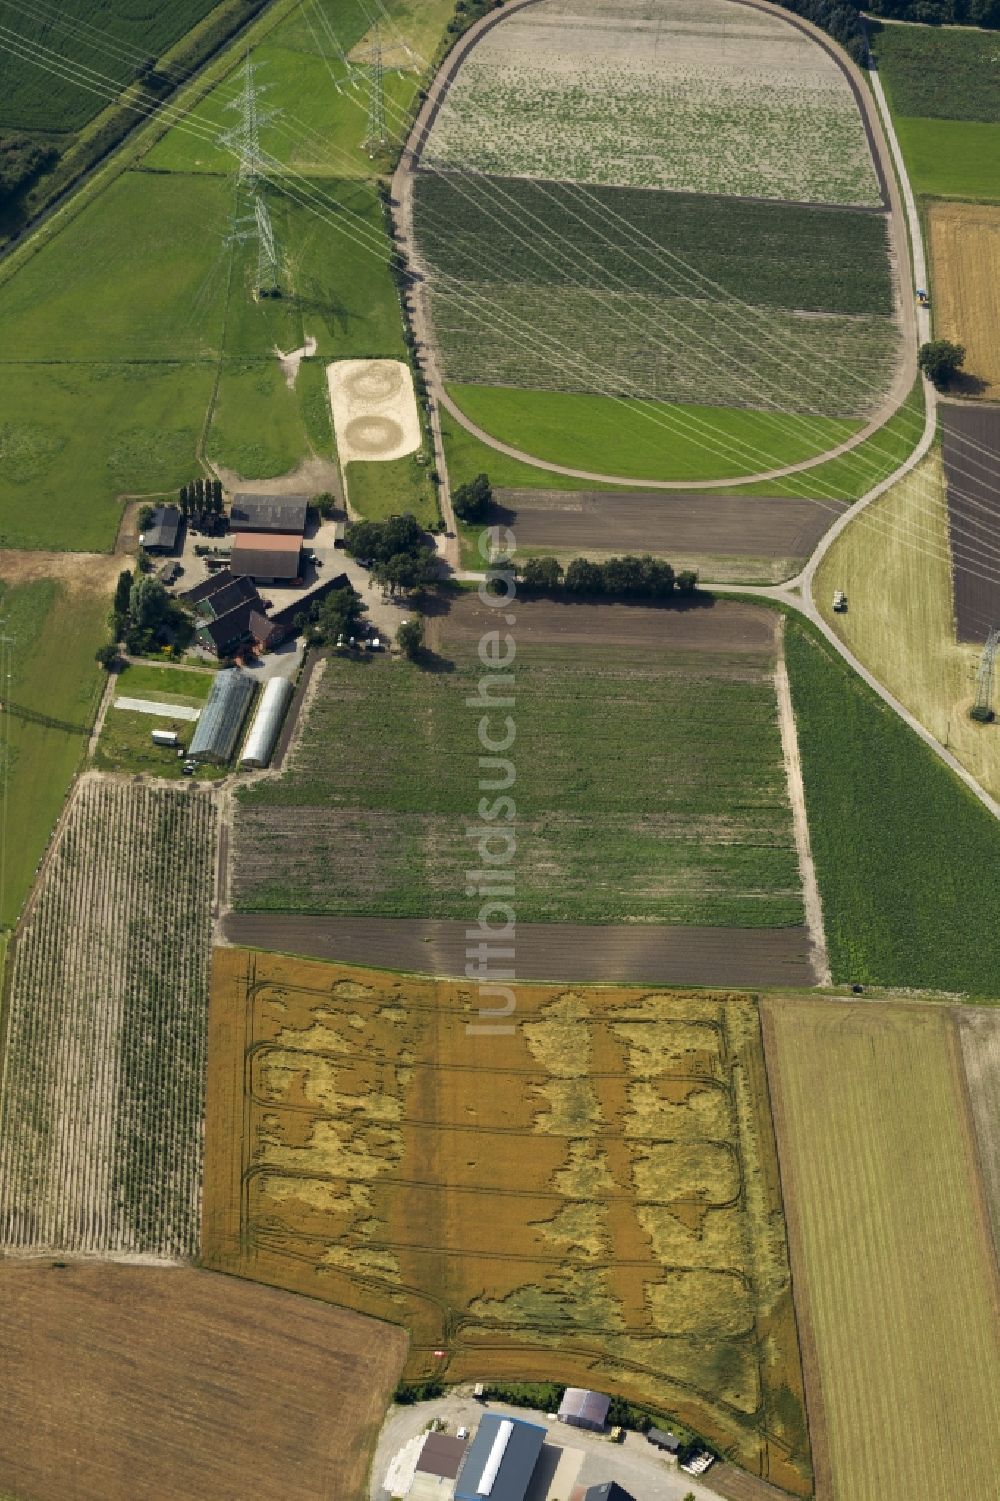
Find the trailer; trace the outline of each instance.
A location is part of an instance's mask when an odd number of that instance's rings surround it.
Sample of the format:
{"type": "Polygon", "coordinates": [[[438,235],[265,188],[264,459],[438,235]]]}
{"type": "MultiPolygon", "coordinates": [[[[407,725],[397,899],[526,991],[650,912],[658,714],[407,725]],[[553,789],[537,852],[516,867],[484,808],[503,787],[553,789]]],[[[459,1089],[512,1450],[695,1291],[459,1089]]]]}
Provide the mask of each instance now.
{"type": "Polygon", "coordinates": [[[167,747],[177,747],[179,743],[178,735],[175,731],[162,729],[153,729],[151,733],[152,740],[155,745],[167,747]]]}

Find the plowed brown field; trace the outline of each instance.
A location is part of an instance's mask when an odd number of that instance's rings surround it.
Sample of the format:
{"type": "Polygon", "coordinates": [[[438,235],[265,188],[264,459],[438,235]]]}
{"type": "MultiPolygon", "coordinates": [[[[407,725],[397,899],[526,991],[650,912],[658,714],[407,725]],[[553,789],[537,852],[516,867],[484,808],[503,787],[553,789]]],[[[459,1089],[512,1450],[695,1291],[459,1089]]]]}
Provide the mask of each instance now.
{"type": "Polygon", "coordinates": [[[757,1006],[747,995],[519,984],[511,1024],[485,1026],[473,986],[230,949],[216,951],[211,1005],[204,1255],[207,1264],[395,1320],[412,1330],[409,1377],[552,1379],[618,1392],[678,1417],[743,1466],[803,1495],[811,1484],[800,1366],[757,1006]]]}
{"type": "Polygon", "coordinates": [[[966,394],[995,399],[1000,395],[1000,206],[935,201],[929,204],[927,212],[932,262],[935,336],[951,339],[966,346],[965,375],[971,378],[966,394]],[[972,382],[984,382],[982,388],[974,388],[972,382]]]}
{"type": "Polygon", "coordinates": [[[355,1501],[361,1493],[372,1447],[406,1354],[406,1336],[400,1329],[281,1292],[194,1269],[80,1262],[62,1266],[37,1261],[0,1263],[0,1378],[4,1395],[3,1437],[0,1441],[0,1491],[37,1501],[291,1501],[355,1501]]]}

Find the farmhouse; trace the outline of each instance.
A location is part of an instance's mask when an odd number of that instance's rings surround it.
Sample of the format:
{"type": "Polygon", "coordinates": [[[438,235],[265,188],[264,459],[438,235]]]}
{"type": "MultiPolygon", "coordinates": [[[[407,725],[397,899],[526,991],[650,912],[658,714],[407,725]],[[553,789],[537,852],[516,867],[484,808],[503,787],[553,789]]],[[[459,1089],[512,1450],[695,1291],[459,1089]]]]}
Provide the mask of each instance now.
{"type": "Polygon", "coordinates": [[[254,691],[254,680],[237,668],[217,673],[188,750],[191,760],[219,763],[227,762],[231,758],[254,691]]]}
{"type": "Polygon", "coordinates": [[[263,606],[253,581],[245,577],[235,577],[227,570],[223,570],[211,576],[181,596],[194,605],[198,614],[209,620],[221,617],[239,605],[248,601],[263,606]]]}
{"type": "Polygon", "coordinates": [[[492,1501],[523,1501],[536,1466],[546,1434],[546,1428],[521,1420],[490,1413],[483,1418],[459,1472],[454,1491],[455,1501],[481,1501],[485,1495],[492,1501]]]}
{"type": "Polygon", "coordinates": [[[299,577],[302,540],[302,534],[247,532],[237,532],[234,537],[229,568],[234,575],[247,577],[258,581],[279,583],[292,581],[299,577]]]}
{"type": "Polygon", "coordinates": [[[229,525],[232,532],[247,532],[303,535],[306,527],[308,504],[307,497],[295,495],[251,495],[238,493],[234,496],[229,515],[229,525]]]}
{"type": "Polygon", "coordinates": [[[557,1414],[559,1420],[571,1426],[588,1429],[600,1432],[606,1427],[607,1416],[610,1405],[610,1397],[585,1389],[567,1388],[565,1392],[557,1414]]]}
{"type": "Polygon", "coordinates": [[[150,523],[139,536],[140,545],[148,552],[168,553],[173,551],[176,545],[181,525],[181,513],[175,506],[159,506],[154,509],[150,523]]]}
{"type": "Polygon", "coordinates": [[[415,1465],[413,1479],[406,1493],[407,1501],[452,1501],[454,1483],[467,1447],[466,1440],[442,1433],[432,1432],[427,1435],[415,1465]]]}

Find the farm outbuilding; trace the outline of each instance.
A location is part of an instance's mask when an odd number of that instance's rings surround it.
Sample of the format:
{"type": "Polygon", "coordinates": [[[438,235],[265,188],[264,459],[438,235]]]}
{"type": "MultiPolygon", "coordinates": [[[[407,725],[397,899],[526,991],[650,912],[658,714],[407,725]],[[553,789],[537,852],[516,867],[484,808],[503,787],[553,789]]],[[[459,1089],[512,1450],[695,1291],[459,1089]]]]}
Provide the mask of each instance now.
{"type": "Polygon", "coordinates": [[[141,545],[146,552],[170,553],[176,546],[181,524],[181,513],[175,506],[159,506],[154,509],[150,523],[142,532],[139,539],[141,545]]]}
{"type": "Polygon", "coordinates": [[[582,1501],[634,1501],[633,1496],[616,1481],[610,1481],[591,1486],[584,1494],[582,1501]]]}
{"type": "Polygon", "coordinates": [[[224,763],[231,759],[253,695],[255,686],[253,679],[237,668],[217,673],[193,735],[188,754],[192,760],[224,763]]]}
{"type": "Polygon", "coordinates": [[[281,533],[296,534],[301,537],[305,530],[307,521],[308,497],[301,495],[254,495],[239,493],[234,496],[230,510],[229,523],[231,532],[281,533]]]}
{"type": "Polygon", "coordinates": [[[565,1392],[557,1414],[559,1420],[571,1426],[602,1432],[606,1424],[610,1401],[609,1397],[587,1389],[567,1388],[565,1392]]]}
{"type": "Polygon", "coordinates": [[[272,534],[261,532],[240,532],[234,536],[229,567],[233,575],[269,582],[286,582],[299,578],[302,534],[272,534]]]}
{"type": "Polygon", "coordinates": [[[266,684],[243,749],[240,761],[241,766],[246,769],[259,769],[267,766],[270,762],[282,723],[293,695],[293,686],[289,679],[282,677],[274,677],[266,684]]]}
{"type": "Polygon", "coordinates": [[[481,1501],[485,1495],[492,1501],[523,1501],[536,1467],[547,1432],[544,1427],[522,1420],[491,1413],[483,1418],[459,1472],[454,1491],[455,1501],[481,1501]]]}

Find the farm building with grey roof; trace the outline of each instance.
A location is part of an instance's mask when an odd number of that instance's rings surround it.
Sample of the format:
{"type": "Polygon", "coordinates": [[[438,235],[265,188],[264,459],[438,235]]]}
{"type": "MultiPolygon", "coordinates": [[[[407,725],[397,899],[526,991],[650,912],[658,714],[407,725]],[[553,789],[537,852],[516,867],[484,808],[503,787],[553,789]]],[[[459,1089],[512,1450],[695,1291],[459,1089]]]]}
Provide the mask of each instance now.
{"type": "Polygon", "coordinates": [[[287,533],[303,535],[307,520],[308,500],[306,496],[296,495],[254,495],[238,493],[233,498],[229,516],[230,530],[234,532],[287,533]]]}

